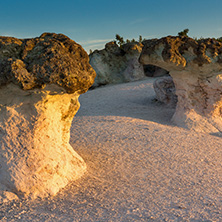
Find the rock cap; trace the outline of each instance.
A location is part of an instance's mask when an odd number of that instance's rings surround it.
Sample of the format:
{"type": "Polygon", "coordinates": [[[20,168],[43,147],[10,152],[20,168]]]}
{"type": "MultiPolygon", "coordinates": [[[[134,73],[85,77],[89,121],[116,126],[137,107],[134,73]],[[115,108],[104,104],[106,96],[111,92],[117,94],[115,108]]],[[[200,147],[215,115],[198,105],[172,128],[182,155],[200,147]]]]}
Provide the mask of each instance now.
{"type": "Polygon", "coordinates": [[[94,70],[89,64],[89,59],[87,54],[81,46],[63,34],[47,33],[43,33],[40,37],[28,39],[19,39],[11,37],[0,37],[0,86],[3,86],[12,83],[19,85],[21,89],[28,90],[38,88],[43,88],[48,84],[55,84],[65,89],[66,93],[73,93],[75,92],[82,93],[86,92],[93,83],[96,75],[94,70]]]}
{"type": "Polygon", "coordinates": [[[215,72],[215,68],[218,72],[222,71],[222,43],[214,39],[203,39],[196,41],[194,39],[187,37],[172,36],[168,36],[160,39],[155,39],[147,40],[143,42],[144,46],[141,55],[139,59],[142,64],[148,64],[157,65],[170,71],[173,70],[197,70],[203,72],[209,73],[209,70],[213,68],[213,72],[215,72]]]}

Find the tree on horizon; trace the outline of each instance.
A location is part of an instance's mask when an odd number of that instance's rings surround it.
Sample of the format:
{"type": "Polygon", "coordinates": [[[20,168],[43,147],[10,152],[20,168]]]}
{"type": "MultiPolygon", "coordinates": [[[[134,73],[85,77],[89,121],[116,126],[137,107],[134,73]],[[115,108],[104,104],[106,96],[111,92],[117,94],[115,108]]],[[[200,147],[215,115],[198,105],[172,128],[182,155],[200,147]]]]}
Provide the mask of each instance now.
{"type": "Polygon", "coordinates": [[[121,47],[125,42],[123,37],[122,37],[118,34],[116,34],[116,37],[115,37],[117,41],[117,44],[121,47]]]}
{"type": "Polygon", "coordinates": [[[178,33],[178,36],[182,37],[183,36],[188,37],[188,35],[189,29],[184,29],[184,30],[178,33]]]}

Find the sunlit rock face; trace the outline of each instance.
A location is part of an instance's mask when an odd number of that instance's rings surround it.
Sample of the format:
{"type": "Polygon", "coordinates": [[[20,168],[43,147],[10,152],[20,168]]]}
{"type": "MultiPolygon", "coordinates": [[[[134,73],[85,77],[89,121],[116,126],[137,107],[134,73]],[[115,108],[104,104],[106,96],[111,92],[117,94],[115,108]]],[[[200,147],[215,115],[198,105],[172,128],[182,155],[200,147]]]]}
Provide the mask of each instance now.
{"type": "Polygon", "coordinates": [[[101,50],[97,50],[90,54],[90,63],[96,72],[97,76],[93,85],[95,87],[102,85],[120,83],[133,81],[141,79],[145,77],[143,66],[139,63],[138,59],[140,54],[142,50],[143,45],[137,42],[124,44],[121,48],[114,42],[110,42],[106,44],[105,49],[101,50]]]}
{"type": "Polygon", "coordinates": [[[178,101],[175,113],[172,120],[178,125],[199,131],[214,133],[221,132],[222,130],[222,43],[212,39],[205,39],[197,41],[187,37],[173,37],[169,36],[164,38],[145,41],[143,49],[140,58],[141,64],[152,64],[163,68],[169,71],[176,88],[176,94],[178,97],[178,101]]]}
{"type": "Polygon", "coordinates": [[[0,139],[1,143],[0,148],[0,194],[4,192],[4,196],[11,196],[6,192],[12,192],[19,196],[42,197],[50,195],[54,195],[70,181],[80,178],[86,170],[86,165],[84,161],[72,148],[69,143],[71,122],[75,114],[79,108],[78,98],[80,94],[86,92],[93,83],[95,76],[95,72],[89,64],[89,59],[87,54],[82,47],[64,35],[60,34],[44,33],[40,37],[32,39],[19,39],[7,37],[0,37],[0,139]]]}

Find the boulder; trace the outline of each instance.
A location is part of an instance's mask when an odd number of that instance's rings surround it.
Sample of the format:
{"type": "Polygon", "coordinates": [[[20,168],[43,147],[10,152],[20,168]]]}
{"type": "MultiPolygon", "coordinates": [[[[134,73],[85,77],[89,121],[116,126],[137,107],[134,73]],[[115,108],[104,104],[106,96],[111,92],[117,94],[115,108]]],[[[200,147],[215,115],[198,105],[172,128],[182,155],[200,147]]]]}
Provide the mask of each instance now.
{"type": "Polygon", "coordinates": [[[177,101],[177,97],[175,93],[175,86],[173,80],[171,76],[167,76],[165,77],[161,77],[155,80],[153,84],[154,90],[156,94],[156,99],[161,102],[165,104],[170,107],[176,107],[177,101]]]}
{"type": "Polygon", "coordinates": [[[80,178],[86,170],[86,165],[84,161],[73,149],[69,143],[71,122],[75,114],[79,108],[78,98],[80,94],[86,92],[93,83],[95,76],[95,72],[89,64],[89,59],[87,54],[82,47],[64,35],[51,33],[44,33],[39,37],[31,39],[19,39],[8,37],[0,37],[0,139],[1,143],[0,148],[0,193],[4,194],[4,202],[6,196],[13,196],[6,193],[12,192],[19,196],[33,198],[54,195],[70,181],[80,178]]]}
{"type": "Polygon", "coordinates": [[[145,77],[143,67],[138,60],[140,54],[142,50],[143,45],[137,42],[127,43],[120,47],[114,42],[110,42],[106,44],[105,49],[101,50],[97,50],[90,54],[90,63],[96,72],[97,76],[93,85],[93,87],[97,87],[101,85],[121,83],[126,82],[135,81],[141,79],[145,77]]]}
{"type": "Polygon", "coordinates": [[[217,133],[222,131],[222,43],[213,39],[204,39],[196,41],[188,37],[175,37],[170,36],[162,38],[144,41],[144,46],[139,60],[142,65],[151,64],[163,68],[169,71],[176,88],[176,94],[178,97],[178,101],[175,113],[172,119],[177,125],[203,132],[217,133]]]}

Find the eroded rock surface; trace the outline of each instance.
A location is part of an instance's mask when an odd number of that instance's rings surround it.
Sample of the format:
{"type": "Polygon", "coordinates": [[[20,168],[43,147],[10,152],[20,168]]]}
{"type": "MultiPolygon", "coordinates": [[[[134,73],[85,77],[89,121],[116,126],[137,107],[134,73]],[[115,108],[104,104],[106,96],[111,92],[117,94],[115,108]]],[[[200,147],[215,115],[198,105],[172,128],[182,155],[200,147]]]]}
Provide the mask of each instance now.
{"type": "Polygon", "coordinates": [[[143,64],[152,64],[163,68],[169,71],[173,79],[176,89],[176,93],[178,97],[178,101],[175,113],[172,120],[178,125],[199,131],[214,133],[222,131],[222,52],[222,43],[217,41],[214,39],[204,39],[196,41],[188,37],[175,37],[169,36],[164,38],[158,39],[148,40],[144,42],[144,46],[140,58],[140,62],[143,64]]]}
{"type": "Polygon", "coordinates": [[[97,50],[90,54],[90,63],[96,72],[97,76],[93,85],[95,87],[102,85],[120,83],[138,80],[145,77],[143,66],[139,63],[138,59],[140,54],[142,50],[143,45],[137,42],[124,44],[121,48],[114,42],[110,42],[106,44],[105,49],[101,50],[97,50]]]}
{"type": "Polygon", "coordinates": [[[82,93],[88,90],[95,77],[95,73],[88,62],[89,60],[87,53],[83,50],[81,46],[62,34],[44,33],[39,37],[31,39],[18,39],[10,37],[0,37],[0,87],[11,82],[19,86],[24,90],[44,87],[47,84],[55,84],[64,88],[69,93],[77,92],[82,93]]]}
{"type": "Polygon", "coordinates": [[[7,192],[13,192],[19,196],[42,197],[50,195],[54,195],[70,181],[80,178],[86,170],[86,165],[84,161],[72,148],[69,143],[70,131],[69,133],[72,120],[79,107],[78,96],[86,91],[92,85],[95,77],[95,72],[89,64],[89,59],[87,54],[82,47],[67,37],[61,34],[54,34],[46,33],[37,38],[24,40],[7,37],[0,37],[0,139],[1,143],[0,148],[0,190],[2,194],[2,198],[5,202],[7,196],[12,196],[7,192]]]}

